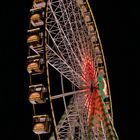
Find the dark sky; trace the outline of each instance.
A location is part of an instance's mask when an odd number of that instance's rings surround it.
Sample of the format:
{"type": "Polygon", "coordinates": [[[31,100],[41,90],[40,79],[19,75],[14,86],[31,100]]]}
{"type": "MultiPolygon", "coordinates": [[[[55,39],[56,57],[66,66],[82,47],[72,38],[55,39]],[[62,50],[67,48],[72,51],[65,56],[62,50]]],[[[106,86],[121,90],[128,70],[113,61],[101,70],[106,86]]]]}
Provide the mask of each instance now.
{"type": "MultiPolygon", "coordinates": [[[[114,121],[116,129],[121,140],[134,140],[139,136],[138,129],[134,129],[139,123],[139,89],[138,91],[139,83],[139,48],[139,32],[138,30],[140,26],[139,19],[140,18],[138,4],[133,2],[132,4],[128,2],[124,4],[118,1],[114,2],[110,0],[104,1],[98,0],[94,0],[92,5],[95,18],[100,35],[106,59],[109,77],[112,96],[113,107],[114,113],[114,121]],[[133,138],[129,137],[133,136],[133,138]]],[[[1,80],[0,89],[0,113],[2,118],[1,121],[2,125],[0,127],[2,129],[1,134],[2,140],[33,140],[34,138],[31,130],[32,116],[32,109],[27,99],[27,88],[28,82],[26,70],[25,65],[26,56],[27,52],[26,47],[26,31],[28,27],[28,13],[31,1],[14,1],[10,2],[4,2],[1,9],[1,31],[0,62],[1,69],[0,82],[1,80]]]]}

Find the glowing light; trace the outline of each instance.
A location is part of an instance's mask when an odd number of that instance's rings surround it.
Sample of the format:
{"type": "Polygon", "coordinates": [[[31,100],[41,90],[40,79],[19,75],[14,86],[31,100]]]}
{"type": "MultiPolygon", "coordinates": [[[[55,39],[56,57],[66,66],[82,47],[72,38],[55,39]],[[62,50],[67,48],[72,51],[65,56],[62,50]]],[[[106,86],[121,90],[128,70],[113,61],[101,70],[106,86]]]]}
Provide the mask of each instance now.
{"type": "Polygon", "coordinates": [[[107,96],[108,92],[107,91],[107,85],[105,79],[103,77],[102,81],[103,79],[103,90],[104,96],[107,96]]]}

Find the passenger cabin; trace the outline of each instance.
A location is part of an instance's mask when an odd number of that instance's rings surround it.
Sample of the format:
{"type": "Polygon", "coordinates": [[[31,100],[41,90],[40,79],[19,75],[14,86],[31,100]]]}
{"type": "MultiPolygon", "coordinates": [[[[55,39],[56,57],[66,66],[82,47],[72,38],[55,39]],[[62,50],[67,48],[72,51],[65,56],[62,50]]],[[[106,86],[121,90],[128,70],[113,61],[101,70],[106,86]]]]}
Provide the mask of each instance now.
{"type": "Polygon", "coordinates": [[[35,3],[39,3],[44,2],[44,0],[34,0],[35,3]]]}
{"type": "Polygon", "coordinates": [[[94,43],[98,41],[97,38],[97,37],[96,33],[92,33],[91,36],[91,41],[94,43]]]}
{"type": "Polygon", "coordinates": [[[29,74],[35,74],[42,73],[43,72],[43,68],[44,62],[43,58],[40,57],[40,55],[34,55],[32,56],[28,56],[27,59],[27,70],[29,74]]]}
{"type": "Polygon", "coordinates": [[[46,95],[45,95],[47,91],[47,89],[41,84],[37,84],[39,85],[33,85],[29,86],[29,99],[30,103],[35,104],[41,104],[46,102],[46,95]]]}
{"type": "Polygon", "coordinates": [[[84,1],[85,0],[77,0],[77,2],[79,6],[82,5],[83,5],[84,1]]]}
{"type": "Polygon", "coordinates": [[[44,0],[34,0],[33,3],[33,9],[30,10],[32,10],[36,9],[43,8],[46,6],[46,2],[45,4],[44,0]]]}
{"type": "Polygon", "coordinates": [[[106,96],[104,100],[104,102],[110,102],[110,100],[109,96],[106,96]]]}
{"type": "Polygon", "coordinates": [[[99,46],[95,46],[94,51],[96,55],[102,54],[101,53],[99,46]]]}
{"type": "Polygon", "coordinates": [[[98,69],[99,74],[103,76],[104,78],[105,74],[105,71],[103,67],[99,68],[98,69]]]}
{"type": "MultiPolygon", "coordinates": [[[[27,43],[30,47],[31,45],[34,46],[43,45],[43,35],[44,35],[40,28],[38,27],[28,30],[27,35],[27,43]]],[[[32,18],[36,21],[34,18],[34,17],[32,18]]]]}
{"type": "Polygon", "coordinates": [[[95,29],[94,31],[94,25],[92,24],[88,24],[88,29],[89,33],[94,33],[95,29]]]}
{"type": "Polygon", "coordinates": [[[87,12],[86,14],[85,12],[84,19],[86,23],[92,22],[91,21],[91,16],[89,12],[87,12]]]}
{"type": "Polygon", "coordinates": [[[87,8],[86,5],[81,5],[81,12],[83,16],[85,16],[83,15],[87,12],[87,8]]]}
{"type": "Polygon", "coordinates": [[[35,115],[37,116],[33,116],[33,132],[36,134],[43,134],[50,133],[51,125],[51,120],[48,115],[35,115]]]}
{"type": "Polygon", "coordinates": [[[39,40],[39,36],[37,35],[32,35],[28,37],[27,42],[27,43],[38,42],[39,40]]]}
{"type": "Polygon", "coordinates": [[[35,13],[37,14],[33,14],[30,19],[32,25],[35,27],[43,25],[44,23],[41,18],[42,18],[41,14],[39,13],[35,13]]]}
{"type": "Polygon", "coordinates": [[[101,55],[97,55],[96,60],[98,64],[102,64],[103,62],[103,60],[101,55]]]}

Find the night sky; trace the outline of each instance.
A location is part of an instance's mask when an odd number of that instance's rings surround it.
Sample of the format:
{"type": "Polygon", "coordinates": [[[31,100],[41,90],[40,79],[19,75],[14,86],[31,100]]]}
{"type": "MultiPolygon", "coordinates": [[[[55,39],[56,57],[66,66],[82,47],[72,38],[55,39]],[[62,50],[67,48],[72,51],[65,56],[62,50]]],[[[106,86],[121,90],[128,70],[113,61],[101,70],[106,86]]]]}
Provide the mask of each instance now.
{"type": "MultiPolygon", "coordinates": [[[[92,4],[93,11],[99,32],[103,47],[107,65],[112,97],[114,116],[114,124],[120,140],[135,140],[139,135],[138,129],[134,128],[139,125],[139,93],[140,93],[138,89],[139,85],[139,56],[140,58],[138,47],[139,49],[139,32],[138,30],[140,26],[139,19],[140,18],[138,4],[133,2],[132,4],[128,2],[124,4],[118,1],[114,2],[110,0],[105,1],[98,0],[94,0],[92,4]]],[[[28,29],[29,15],[29,9],[31,5],[31,0],[21,1],[4,2],[1,9],[1,28],[0,65],[0,82],[1,80],[0,89],[0,114],[2,118],[0,127],[2,131],[0,140],[34,140],[34,136],[32,132],[32,107],[28,101],[27,87],[28,85],[28,79],[25,66],[26,60],[27,51],[26,40],[26,30],[28,29]]]]}

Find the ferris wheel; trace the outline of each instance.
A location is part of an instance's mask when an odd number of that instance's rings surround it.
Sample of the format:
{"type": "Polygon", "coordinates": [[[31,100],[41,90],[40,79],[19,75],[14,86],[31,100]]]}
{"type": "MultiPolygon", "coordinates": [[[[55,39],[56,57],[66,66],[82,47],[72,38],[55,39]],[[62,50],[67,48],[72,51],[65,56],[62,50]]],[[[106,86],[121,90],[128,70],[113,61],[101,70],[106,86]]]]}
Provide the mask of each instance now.
{"type": "Polygon", "coordinates": [[[46,139],[51,140],[119,140],[113,124],[113,115],[111,97],[108,76],[101,42],[93,14],[88,0],[34,0],[32,7],[30,10],[29,30],[27,32],[27,45],[28,49],[27,64],[27,70],[29,74],[30,83],[29,88],[29,100],[33,107],[33,132],[35,133],[36,139],[42,140],[46,139]]]}

